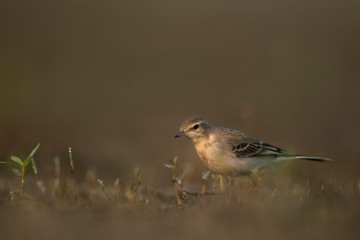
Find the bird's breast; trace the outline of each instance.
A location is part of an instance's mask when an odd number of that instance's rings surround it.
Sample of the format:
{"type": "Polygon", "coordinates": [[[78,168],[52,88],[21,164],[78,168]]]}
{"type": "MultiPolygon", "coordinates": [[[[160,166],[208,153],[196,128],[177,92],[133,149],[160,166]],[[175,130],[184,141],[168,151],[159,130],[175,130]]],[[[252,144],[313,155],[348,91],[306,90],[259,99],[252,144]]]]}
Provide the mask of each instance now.
{"type": "Polygon", "coordinates": [[[205,142],[199,142],[194,144],[198,154],[200,158],[204,165],[210,169],[212,171],[217,173],[221,173],[228,172],[230,167],[229,163],[229,159],[233,159],[234,155],[230,152],[225,150],[217,143],[208,141],[207,142],[203,141],[205,142]]]}
{"type": "Polygon", "coordinates": [[[209,145],[207,144],[197,144],[199,145],[195,145],[195,147],[199,156],[203,163],[207,166],[210,164],[211,155],[211,150],[209,150],[209,145]]]}

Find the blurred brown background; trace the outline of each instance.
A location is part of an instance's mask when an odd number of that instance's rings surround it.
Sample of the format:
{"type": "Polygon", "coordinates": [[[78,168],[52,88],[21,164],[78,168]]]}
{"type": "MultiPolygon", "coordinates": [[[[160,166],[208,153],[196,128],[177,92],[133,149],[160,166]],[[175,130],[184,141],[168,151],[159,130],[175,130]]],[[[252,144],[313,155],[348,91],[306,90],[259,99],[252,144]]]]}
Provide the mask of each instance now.
{"type": "MultiPolygon", "coordinates": [[[[360,5],[358,1],[240,1],[36,1],[4,1],[0,2],[0,82],[0,160],[6,160],[12,153],[24,158],[39,141],[41,146],[37,156],[39,168],[44,172],[52,163],[55,156],[67,161],[67,147],[71,146],[79,174],[90,168],[97,169],[99,176],[113,178],[131,173],[132,169],[138,166],[149,181],[156,183],[168,171],[161,164],[177,154],[181,165],[191,164],[200,171],[204,170],[190,142],[172,138],[183,120],[192,115],[201,115],[214,124],[238,129],[277,146],[302,153],[337,159],[327,170],[358,173],[360,148],[360,89],[360,5]]],[[[2,168],[2,174],[9,173],[2,168]]]]}

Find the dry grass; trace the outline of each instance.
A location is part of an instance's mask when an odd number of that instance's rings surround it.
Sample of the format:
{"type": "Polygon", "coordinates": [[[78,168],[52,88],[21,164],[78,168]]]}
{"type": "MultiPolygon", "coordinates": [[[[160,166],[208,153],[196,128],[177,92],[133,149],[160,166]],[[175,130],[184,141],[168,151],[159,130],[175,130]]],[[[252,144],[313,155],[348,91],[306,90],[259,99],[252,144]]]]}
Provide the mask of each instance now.
{"type": "Polygon", "coordinates": [[[18,239],[22,238],[41,239],[117,239],[121,238],[130,239],[182,239],[186,238],[195,239],[263,238],[270,239],[302,239],[306,238],[317,239],[355,239],[359,238],[360,208],[360,183],[358,179],[348,181],[324,174],[304,181],[294,179],[288,174],[283,173],[290,170],[286,165],[278,167],[287,169],[271,173],[265,182],[263,190],[251,186],[246,178],[238,178],[231,182],[223,192],[218,191],[219,179],[214,175],[207,173],[197,178],[177,170],[176,161],[172,160],[166,167],[170,168],[168,187],[148,186],[146,179],[141,178],[141,170],[135,169],[132,179],[124,179],[114,178],[113,182],[103,181],[92,172],[88,172],[86,180],[76,180],[73,161],[71,169],[60,169],[59,160],[56,160],[53,169],[54,174],[46,179],[27,178],[24,198],[17,189],[19,183],[13,179],[4,178],[0,180],[1,187],[0,204],[0,220],[2,231],[2,239],[18,239]],[[59,171],[66,171],[62,176],[59,171]]]}

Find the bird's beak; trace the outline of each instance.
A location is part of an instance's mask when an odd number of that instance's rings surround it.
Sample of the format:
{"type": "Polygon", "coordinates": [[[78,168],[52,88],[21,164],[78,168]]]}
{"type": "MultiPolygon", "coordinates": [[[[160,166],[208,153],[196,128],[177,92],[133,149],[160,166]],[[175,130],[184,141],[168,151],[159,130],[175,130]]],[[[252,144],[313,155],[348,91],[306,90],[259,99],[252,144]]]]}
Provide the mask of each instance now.
{"type": "Polygon", "coordinates": [[[184,135],[184,131],[180,131],[173,137],[176,138],[180,137],[184,135]]]}

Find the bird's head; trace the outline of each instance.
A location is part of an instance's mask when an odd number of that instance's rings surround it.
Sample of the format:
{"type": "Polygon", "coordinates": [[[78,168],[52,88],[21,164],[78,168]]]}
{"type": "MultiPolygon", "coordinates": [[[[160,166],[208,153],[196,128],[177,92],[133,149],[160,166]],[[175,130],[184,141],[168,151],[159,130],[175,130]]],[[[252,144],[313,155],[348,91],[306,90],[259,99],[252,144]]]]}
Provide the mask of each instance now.
{"type": "Polygon", "coordinates": [[[205,119],[197,116],[194,116],[187,119],[181,124],[179,132],[175,135],[175,139],[179,137],[184,136],[190,139],[194,142],[198,141],[199,140],[204,137],[207,137],[209,131],[212,127],[205,119]]]}

